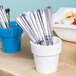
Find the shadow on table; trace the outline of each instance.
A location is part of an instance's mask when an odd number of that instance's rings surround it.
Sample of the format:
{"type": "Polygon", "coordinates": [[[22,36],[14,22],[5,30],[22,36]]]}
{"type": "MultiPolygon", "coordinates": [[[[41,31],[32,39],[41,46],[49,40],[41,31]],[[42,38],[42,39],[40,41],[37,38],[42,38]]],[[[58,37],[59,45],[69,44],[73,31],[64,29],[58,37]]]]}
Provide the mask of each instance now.
{"type": "Polygon", "coordinates": [[[23,35],[22,38],[21,47],[21,51],[20,51],[22,55],[22,57],[34,58],[33,57],[32,52],[31,53],[30,41],[29,37],[27,35],[23,35]]]}

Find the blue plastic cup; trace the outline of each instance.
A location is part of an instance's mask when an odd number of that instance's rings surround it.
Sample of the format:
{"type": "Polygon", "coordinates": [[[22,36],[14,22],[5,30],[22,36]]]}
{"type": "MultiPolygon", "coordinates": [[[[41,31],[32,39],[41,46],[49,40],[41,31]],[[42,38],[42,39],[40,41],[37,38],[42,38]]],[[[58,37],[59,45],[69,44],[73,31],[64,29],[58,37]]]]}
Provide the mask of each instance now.
{"type": "Polygon", "coordinates": [[[7,53],[14,53],[19,51],[21,47],[21,36],[23,32],[21,28],[19,26],[15,21],[11,21],[10,24],[11,28],[6,29],[2,28],[0,28],[0,37],[3,51],[7,53]]]}

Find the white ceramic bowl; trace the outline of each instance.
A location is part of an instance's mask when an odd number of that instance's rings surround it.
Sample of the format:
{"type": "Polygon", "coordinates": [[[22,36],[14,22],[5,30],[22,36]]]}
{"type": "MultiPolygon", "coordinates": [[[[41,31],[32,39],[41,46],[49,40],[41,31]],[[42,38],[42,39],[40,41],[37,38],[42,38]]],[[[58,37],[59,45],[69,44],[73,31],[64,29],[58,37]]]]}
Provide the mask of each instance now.
{"type": "Polygon", "coordinates": [[[54,14],[53,15],[53,29],[56,33],[61,39],[73,42],[76,42],[76,25],[72,25],[64,24],[55,24],[54,22],[60,19],[61,20],[64,16],[66,11],[74,11],[72,12],[76,13],[76,8],[61,8],[58,10],[59,11],[54,14]]]}
{"type": "Polygon", "coordinates": [[[68,25],[58,24],[54,27],[53,28],[56,33],[61,39],[73,42],[76,42],[76,26],[74,25],[68,25]]]}

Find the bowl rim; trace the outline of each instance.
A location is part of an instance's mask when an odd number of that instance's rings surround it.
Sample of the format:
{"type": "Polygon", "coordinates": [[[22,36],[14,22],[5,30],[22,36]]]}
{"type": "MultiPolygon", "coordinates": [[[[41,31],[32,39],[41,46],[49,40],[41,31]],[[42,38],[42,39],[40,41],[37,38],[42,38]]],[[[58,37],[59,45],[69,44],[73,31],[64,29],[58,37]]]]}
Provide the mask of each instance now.
{"type": "Polygon", "coordinates": [[[68,29],[72,29],[76,30],[76,25],[72,25],[66,24],[53,24],[53,28],[63,28],[68,29]]]}

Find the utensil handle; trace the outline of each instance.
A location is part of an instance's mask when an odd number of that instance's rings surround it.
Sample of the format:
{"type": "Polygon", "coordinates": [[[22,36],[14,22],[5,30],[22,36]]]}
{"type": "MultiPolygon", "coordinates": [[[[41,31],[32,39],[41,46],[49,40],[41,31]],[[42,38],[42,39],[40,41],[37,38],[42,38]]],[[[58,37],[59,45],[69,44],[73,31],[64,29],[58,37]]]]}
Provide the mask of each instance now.
{"type": "Polygon", "coordinates": [[[3,28],[7,28],[1,15],[0,16],[0,22],[3,28]]]}
{"type": "Polygon", "coordinates": [[[2,6],[0,6],[0,12],[6,23],[7,27],[9,27],[9,25],[7,24],[9,24],[6,16],[4,11],[3,10],[2,6]]]}
{"type": "Polygon", "coordinates": [[[24,31],[25,33],[26,31],[26,33],[33,42],[36,43],[36,41],[31,34],[27,28],[28,27],[24,27],[24,24],[23,24],[21,19],[18,15],[18,18],[17,16],[15,20],[24,31]]]}
{"type": "Polygon", "coordinates": [[[48,6],[48,7],[44,9],[45,16],[47,25],[48,33],[49,38],[50,36],[49,41],[51,44],[52,46],[53,44],[52,36],[53,37],[52,29],[51,25],[52,27],[52,8],[48,6]]]}

